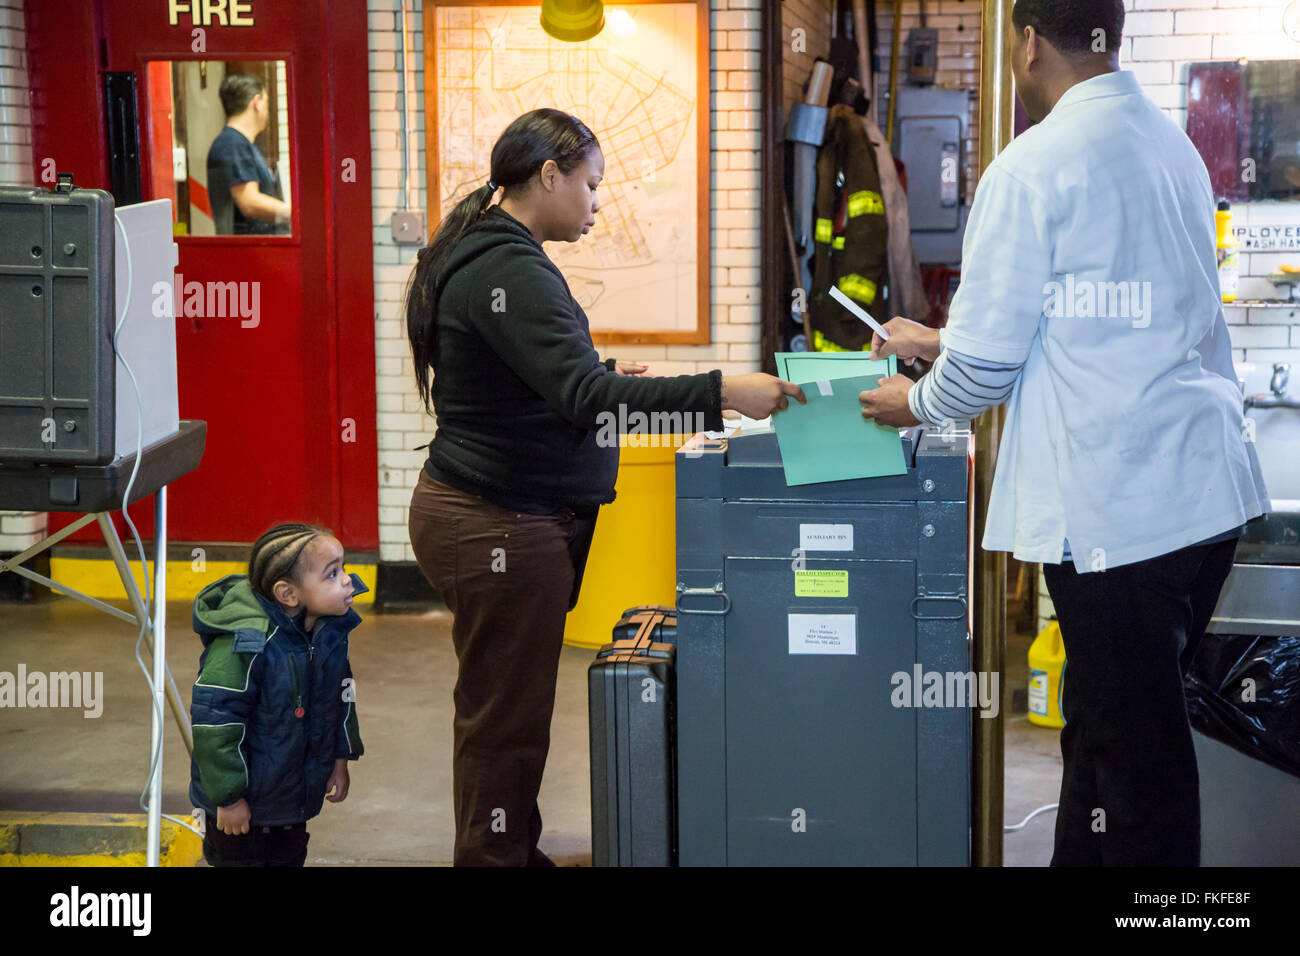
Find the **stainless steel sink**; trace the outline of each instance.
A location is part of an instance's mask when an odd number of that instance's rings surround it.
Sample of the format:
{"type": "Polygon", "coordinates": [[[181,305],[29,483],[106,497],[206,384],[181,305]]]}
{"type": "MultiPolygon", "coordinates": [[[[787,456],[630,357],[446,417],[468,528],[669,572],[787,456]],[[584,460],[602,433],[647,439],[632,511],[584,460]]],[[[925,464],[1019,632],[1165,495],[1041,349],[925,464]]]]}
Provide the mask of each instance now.
{"type": "Polygon", "coordinates": [[[1235,558],[1237,564],[1300,565],[1300,511],[1276,511],[1249,522],[1244,533],[1239,540],[1235,558]]]}

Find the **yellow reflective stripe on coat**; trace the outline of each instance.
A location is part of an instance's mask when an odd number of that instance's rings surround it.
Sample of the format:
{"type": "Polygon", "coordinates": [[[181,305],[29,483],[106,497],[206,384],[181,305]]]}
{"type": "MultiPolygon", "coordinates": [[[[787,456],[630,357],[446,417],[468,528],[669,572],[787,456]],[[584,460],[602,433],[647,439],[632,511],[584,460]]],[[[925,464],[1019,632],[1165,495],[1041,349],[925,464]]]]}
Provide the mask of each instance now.
{"type": "Polygon", "coordinates": [[[883,199],[879,193],[868,190],[860,190],[849,195],[848,202],[848,216],[853,217],[864,214],[884,214],[883,199]]]}
{"type": "MultiPolygon", "coordinates": [[[[840,352],[854,351],[839,345],[828,339],[818,330],[814,330],[813,351],[840,352]]],[[[870,351],[871,343],[869,342],[862,347],[861,351],[870,351]]]]}
{"type": "Polygon", "coordinates": [[[832,245],[833,250],[841,250],[845,248],[845,237],[842,235],[834,238],[832,245]]]}
{"type": "Polygon", "coordinates": [[[872,304],[876,298],[877,287],[876,283],[860,275],[851,273],[840,278],[836,284],[840,290],[849,296],[868,305],[872,304]]]}
{"type": "Polygon", "coordinates": [[[831,220],[826,218],[817,218],[815,226],[815,242],[831,242],[833,233],[833,225],[831,220]]]}

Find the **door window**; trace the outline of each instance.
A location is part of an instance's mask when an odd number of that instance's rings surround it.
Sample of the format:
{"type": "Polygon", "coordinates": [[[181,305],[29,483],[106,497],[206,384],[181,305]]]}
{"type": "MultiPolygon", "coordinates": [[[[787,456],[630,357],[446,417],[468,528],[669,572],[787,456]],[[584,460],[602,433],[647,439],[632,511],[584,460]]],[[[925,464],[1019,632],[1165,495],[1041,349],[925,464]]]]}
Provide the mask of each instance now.
{"type": "Polygon", "coordinates": [[[151,103],[155,104],[149,121],[153,160],[153,197],[172,199],[175,217],[174,232],[177,236],[288,236],[292,231],[291,167],[286,61],[186,61],[155,61],[148,64],[151,103]]]}

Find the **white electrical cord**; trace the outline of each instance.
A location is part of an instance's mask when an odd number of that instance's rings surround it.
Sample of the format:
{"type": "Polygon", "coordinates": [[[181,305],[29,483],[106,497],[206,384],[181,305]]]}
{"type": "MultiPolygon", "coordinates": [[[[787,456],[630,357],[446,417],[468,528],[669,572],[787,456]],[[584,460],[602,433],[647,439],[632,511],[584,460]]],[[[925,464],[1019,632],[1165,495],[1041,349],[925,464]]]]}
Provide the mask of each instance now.
{"type": "Polygon", "coordinates": [[[1004,832],[1011,832],[1021,830],[1036,816],[1045,812],[1055,810],[1059,808],[1059,804],[1051,804],[1042,806],[1033,811],[1018,824],[1010,826],[1004,826],[1004,832]]]}
{"type": "MultiPolygon", "coordinates": [[[[156,690],[151,676],[141,657],[140,648],[147,628],[152,634],[154,622],[151,613],[152,600],[148,560],[138,531],[128,512],[131,491],[138,473],[143,451],[143,404],[138,382],[131,368],[118,350],[118,336],[128,315],[133,282],[133,269],[128,236],[115,211],[114,221],[122,237],[127,273],[127,292],[122,313],[115,327],[112,342],[115,358],[127,372],[135,392],[137,409],[137,450],[132,471],[123,495],[122,514],[136,544],[140,556],[145,584],[145,619],[141,624],[135,647],[135,658],[149,686],[151,700],[160,729],[156,743],[152,749],[149,773],[139,801],[141,809],[148,810],[148,794],[156,774],[161,757],[165,720],[158,702],[156,690]]],[[[203,833],[184,821],[166,814],[161,816],[190,830],[202,838],[203,833]]]]}

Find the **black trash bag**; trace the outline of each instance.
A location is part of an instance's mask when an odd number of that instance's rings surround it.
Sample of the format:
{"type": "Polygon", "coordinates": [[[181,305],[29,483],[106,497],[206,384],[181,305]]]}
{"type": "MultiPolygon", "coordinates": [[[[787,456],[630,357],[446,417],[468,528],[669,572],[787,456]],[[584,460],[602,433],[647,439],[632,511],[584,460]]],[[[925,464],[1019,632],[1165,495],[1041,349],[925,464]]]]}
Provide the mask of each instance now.
{"type": "Polygon", "coordinates": [[[1288,773],[1300,777],[1300,637],[1206,634],[1201,638],[1185,681],[1187,708],[1193,729],[1288,773]]]}

